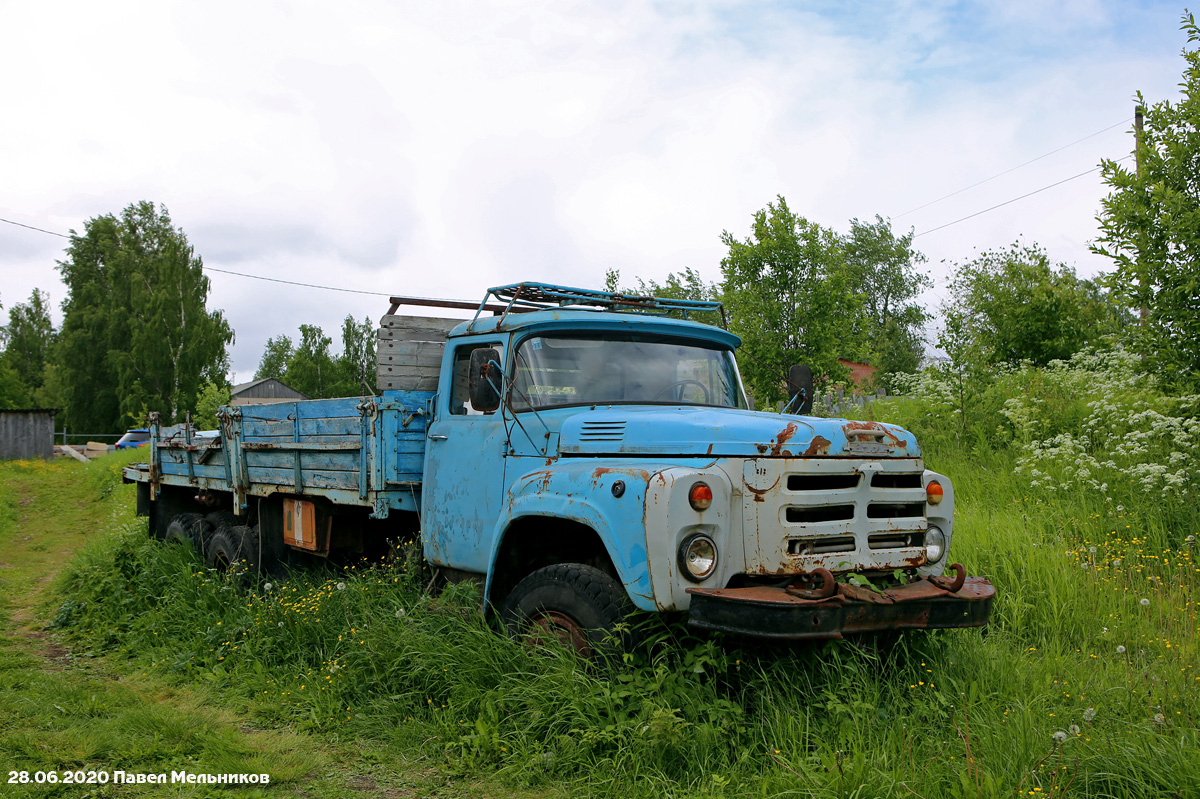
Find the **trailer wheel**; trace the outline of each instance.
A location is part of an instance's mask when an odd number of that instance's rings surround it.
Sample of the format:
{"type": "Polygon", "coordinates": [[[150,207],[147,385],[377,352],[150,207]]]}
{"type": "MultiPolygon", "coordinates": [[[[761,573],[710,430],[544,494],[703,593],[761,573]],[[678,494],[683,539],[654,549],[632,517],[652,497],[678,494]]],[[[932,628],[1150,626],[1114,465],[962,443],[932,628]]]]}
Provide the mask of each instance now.
{"type": "Polygon", "coordinates": [[[205,526],[197,542],[198,548],[207,559],[209,543],[215,533],[223,528],[231,528],[239,525],[239,518],[230,511],[216,511],[208,513],[204,517],[205,526]]]}
{"type": "Polygon", "coordinates": [[[243,525],[223,526],[212,533],[205,547],[205,560],[209,567],[224,572],[235,567],[242,567],[248,572],[257,573],[259,566],[259,538],[257,528],[243,525]]]}
{"type": "Polygon", "coordinates": [[[507,597],[500,611],[500,619],[509,633],[534,645],[543,645],[556,641],[572,649],[582,657],[589,658],[612,649],[612,643],[631,643],[628,633],[618,633],[617,626],[635,610],[621,584],[608,574],[592,566],[581,564],[557,564],[539,569],[521,580],[507,597]]]}
{"type": "Polygon", "coordinates": [[[200,544],[202,536],[206,529],[205,520],[202,515],[193,513],[186,513],[173,516],[163,536],[164,542],[185,545],[189,547],[196,547],[200,544]]]}

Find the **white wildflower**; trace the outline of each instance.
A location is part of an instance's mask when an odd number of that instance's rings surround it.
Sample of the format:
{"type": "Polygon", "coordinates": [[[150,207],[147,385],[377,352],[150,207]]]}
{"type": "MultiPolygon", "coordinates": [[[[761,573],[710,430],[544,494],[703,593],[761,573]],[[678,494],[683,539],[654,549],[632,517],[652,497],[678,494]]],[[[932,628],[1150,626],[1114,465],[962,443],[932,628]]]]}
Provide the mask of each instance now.
{"type": "Polygon", "coordinates": [[[338,582],[336,585],[337,590],[341,591],[345,590],[346,586],[344,582],[338,582]]]}
{"type": "Polygon", "coordinates": [[[1070,735],[1076,735],[1076,736],[1080,734],[1080,727],[1077,725],[1071,724],[1068,730],[1070,735]]]}
{"type": "Polygon", "coordinates": [[[1117,654],[1124,654],[1126,651],[1126,647],[1123,645],[1118,645],[1116,649],[1117,654]]]}
{"type": "Polygon", "coordinates": [[[1096,715],[1096,711],[1094,707],[1089,707],[1083,711],[1083,720],[1088,723],[1092,722],[1096,715]]]}
{"type": "Polygon", "coordinates": [[[1056,743],[1061,744],[1066,741],[1067,735],[1064,731],[1058,731],[1053,734],[1053,739],[1056,743]]]}
{"type": "Polygon", "coordinates": [[[1148,607],[1150,604],[1150,600],[1147,598],[1142,598],[1139,602],[1139,604],[1143,607],[1148,607]]]}

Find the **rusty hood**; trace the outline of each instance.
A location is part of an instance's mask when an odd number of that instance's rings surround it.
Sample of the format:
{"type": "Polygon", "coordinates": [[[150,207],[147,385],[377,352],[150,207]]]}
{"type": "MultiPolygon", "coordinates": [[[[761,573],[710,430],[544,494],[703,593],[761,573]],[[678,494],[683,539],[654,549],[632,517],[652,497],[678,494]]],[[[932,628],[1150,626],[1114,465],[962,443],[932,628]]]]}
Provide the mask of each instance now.
{"type": "Polygon", "coordinates": [[[920,457],[920,450],[912,434],[899,427],[882,423],[819,418],[710,407],[656,407],[616,406],[579,413],[565,420],[560,428],[559,453],[565,455],[626,455],[743,457],[920,457]]]}

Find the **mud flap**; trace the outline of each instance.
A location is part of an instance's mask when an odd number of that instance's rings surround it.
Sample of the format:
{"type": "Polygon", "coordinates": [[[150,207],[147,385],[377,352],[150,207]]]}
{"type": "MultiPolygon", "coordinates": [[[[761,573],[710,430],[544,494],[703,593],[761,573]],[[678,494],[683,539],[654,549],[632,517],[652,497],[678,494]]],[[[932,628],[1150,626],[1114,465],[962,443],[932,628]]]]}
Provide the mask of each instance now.
{"type": "Polygon", "coordinates": [[[693,627],[755,637],[781,639],[830,639],[852,634],[909,629],[962,628],[984,626],[989,619],[996,590],[986,578],[976,577],[948,582],[926,578],[879,592],[840,583],[832,595],[820,598],[807,598],[789,587],[760,586],[720,589],[690,588],[691,600],[688,623],[693,627]]]}

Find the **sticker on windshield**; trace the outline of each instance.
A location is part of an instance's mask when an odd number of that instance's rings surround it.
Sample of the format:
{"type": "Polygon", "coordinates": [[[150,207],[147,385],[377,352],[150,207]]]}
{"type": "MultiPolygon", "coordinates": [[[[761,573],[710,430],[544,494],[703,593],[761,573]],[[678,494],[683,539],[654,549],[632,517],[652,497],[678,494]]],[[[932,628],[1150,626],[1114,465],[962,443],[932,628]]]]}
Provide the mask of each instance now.
{"type": "Polygon", "coordinates": [[[542,338],[533,338],[531,344],[531,348],[535,351],[542,349],[542,338]]]}

